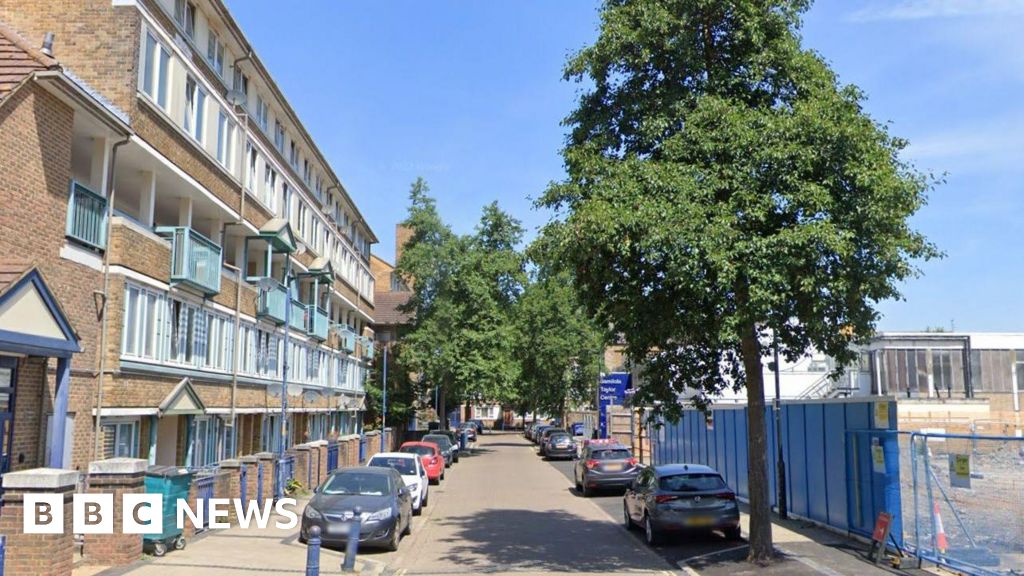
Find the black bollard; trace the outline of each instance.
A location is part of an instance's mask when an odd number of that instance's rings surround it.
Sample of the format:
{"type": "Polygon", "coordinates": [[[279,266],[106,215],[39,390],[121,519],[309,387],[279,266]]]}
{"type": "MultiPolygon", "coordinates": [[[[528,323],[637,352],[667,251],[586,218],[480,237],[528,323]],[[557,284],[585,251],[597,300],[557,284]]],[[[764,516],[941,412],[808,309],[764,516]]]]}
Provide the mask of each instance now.
{"type": "Polygon", "coordinates": [[[321,541],[321,531],[320,527],[315,525],[310,528],[307,550],[306,571],[306,576],[319,576],[319,561],[321,541]]]}
{"type": "Polygon", "coordinates": [[[346,550],[344,560],[341,568],[343,572],[353,572],[355,569],[355,562],[361,530],[361,507],[354,507],[354,515],[352,520],[349,525],[346,544],[346,550]]]}

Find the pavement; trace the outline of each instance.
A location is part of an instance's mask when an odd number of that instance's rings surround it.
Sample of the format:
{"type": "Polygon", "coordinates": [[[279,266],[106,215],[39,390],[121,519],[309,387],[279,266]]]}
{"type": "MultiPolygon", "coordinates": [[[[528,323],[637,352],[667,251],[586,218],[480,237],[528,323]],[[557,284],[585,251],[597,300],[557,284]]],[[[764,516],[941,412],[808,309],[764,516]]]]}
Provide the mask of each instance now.
{"type": "MultiPolygon", "coordinates": [[[[575,492],[572,479],[572,461],[547,462],[538,457],[532,443],[514,433],[483,434],[472,453],[463,455],[447,472],[442,484],[431,486],[429,504],[421,516],[413,517],[412,533],[403,540],[397,552],[361,550],[356,564],[361,573],[387,576],[481,574],[526,576],[548,574],[624,574],[706,576],[782,575],[791,576],[876,576],[921,573],[871,565],[866,559],[866,547],[843,536],[800,521],[776,521],[772,530],[780,558],[767,567],[746,563],[747,543],[726,540],[722,535],[691,536],[651,548],[644,544],[638,531],[628,531],[621,520],[622,492],[584,498],[575,492]]],[[[213,531],[193,538],[184,551],[171,551],[161,558],[148,557],[126,568],[104,570],[93,567],[77,568],[74,576],[130,574],[140,576],[210,574],[244,576],[259,574],[305,574],[306,546],[297,542],[297,530],[278,530],[271,522],[267,529],[241,528],[213,531]]],[[[324,548],[320,558],[321,574],[339,574],[343,552],[324,548]]],[[[744,534],[748,517],[742,516],[744,534]]]]}

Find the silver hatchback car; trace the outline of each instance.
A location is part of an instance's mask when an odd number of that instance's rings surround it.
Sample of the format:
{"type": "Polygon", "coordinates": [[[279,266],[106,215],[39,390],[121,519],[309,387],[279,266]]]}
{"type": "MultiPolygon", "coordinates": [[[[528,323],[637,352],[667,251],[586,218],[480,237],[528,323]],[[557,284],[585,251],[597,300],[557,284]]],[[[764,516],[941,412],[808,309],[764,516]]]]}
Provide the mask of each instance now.
{"type": "Polygon", "coordinates": [[[728,539],[740,539],[739,512],[735,493],[731,490],[717,471],[709,467],[695,464],[670,464],[642,469],[624,496],[623,508],[625,523],[628,529],[638,525],[644,528],[646,542],[650,545],[658,543],[666,532],[721,530],[728,539]]]}

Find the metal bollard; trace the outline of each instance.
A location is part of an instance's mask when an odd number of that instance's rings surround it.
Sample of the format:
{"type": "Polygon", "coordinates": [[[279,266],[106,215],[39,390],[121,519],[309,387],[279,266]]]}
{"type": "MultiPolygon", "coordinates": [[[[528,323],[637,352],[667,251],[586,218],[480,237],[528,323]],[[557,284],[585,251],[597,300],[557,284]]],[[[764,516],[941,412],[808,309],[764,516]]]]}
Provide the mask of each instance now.
{"type": "Polygon", "coordinates": [[[321,531],[320,527],[315,525],[310,528],[307,550],[306,569],[306,576],[319,576],[319,563],[321,540],[321,531]]]}
{"type": "Polygon", "coordinates": [[[343,572],[355,572],[355,562],[361,530],[361,507],[354,507],[354,516],[349,526],[346,544],[346,549],[343,563],[341,567],[343,572]]]}

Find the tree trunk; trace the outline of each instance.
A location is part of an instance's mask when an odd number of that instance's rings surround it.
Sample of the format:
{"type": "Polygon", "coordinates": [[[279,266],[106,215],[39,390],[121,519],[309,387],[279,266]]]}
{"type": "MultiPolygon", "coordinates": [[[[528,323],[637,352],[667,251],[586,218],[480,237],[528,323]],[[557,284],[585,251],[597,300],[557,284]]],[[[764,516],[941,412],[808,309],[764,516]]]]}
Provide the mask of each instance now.
{"type": "Polygon", "coordinates": [[[741,344],[746,381],[748,416],[748,475],[750,520],[749,537],[750,549],[748,561],[761,564],[770,561],[774,554],[772,533],[767,454],[764,390],[760,344],[757,338],[756,327],[752,324],[745,328],[741,344]]]}

